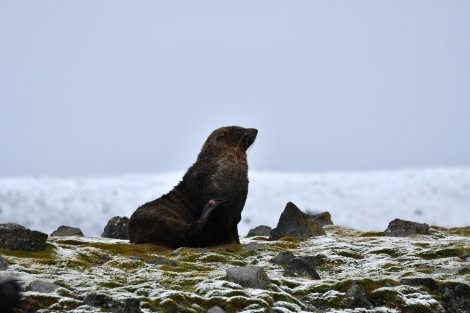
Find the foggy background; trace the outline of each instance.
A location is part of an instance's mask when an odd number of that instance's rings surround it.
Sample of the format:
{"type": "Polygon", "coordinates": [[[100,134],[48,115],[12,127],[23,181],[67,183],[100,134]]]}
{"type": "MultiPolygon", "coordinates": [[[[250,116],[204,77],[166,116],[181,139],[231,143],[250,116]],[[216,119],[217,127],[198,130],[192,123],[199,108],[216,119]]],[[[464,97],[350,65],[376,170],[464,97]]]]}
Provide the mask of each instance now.
{"type": "Polygon", "coordinates": [[[202,144],[213,129],[227,124],[259,128],[258,138],[248,156],[251,169],[275,171],[327,171],[470,165],[470,1],[218,1],[182,2],[168,1],[41,1],[25,2],[0,0],[0,176],[58,175],[104,175],[145,172],[162,172],[186,169],[194,162],[202,144]]]}

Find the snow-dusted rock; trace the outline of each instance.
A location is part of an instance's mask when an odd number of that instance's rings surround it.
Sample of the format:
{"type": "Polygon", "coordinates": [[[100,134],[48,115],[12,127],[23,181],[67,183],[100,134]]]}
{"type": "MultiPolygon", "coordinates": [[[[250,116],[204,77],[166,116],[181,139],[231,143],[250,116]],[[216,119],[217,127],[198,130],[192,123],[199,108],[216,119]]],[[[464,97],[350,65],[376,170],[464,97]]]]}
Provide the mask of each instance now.
{"type": "Polygon", "coordinates": [[[398,237],[402,237],[409,236],[417,234],[423,234],[427,235],[430,234],[429,225],[425,223],[418,223],[410,221],[403,220],[397,218],[390,222],[385,232],[385,236],[398,237]]]}
{"type": "Polygon", "coordinates": [[[271,282],[269,278],[261,267],[255,266],[244,266],[242,267],[234,267],[226,269],[227,276],[229,281],[240,285],[243,287],[262,289],[267,287],[271,282]]]}
{"type": "Polygon", "coordinates": [[[0,248],[11,250],[36,251],[40,251],[45,248],[46,242],[48,235],[41,232],[28,229],[23,226],[13,223],[9,223],[7,224],[0,224],[0,248]]]}
{"type": "Polygon", "coordinates": [[[301,239],[305,239],[311,237],[324,234],[323,226],[332,224],[330,213],[325,212],[315,215],[308,215],[303,212],[294,204],[292,202],[288,202],[280,217],[277,227],[272,230],[270,235],[269,240],[277,240],[285,236],[289,236],[301,239]]]}
{"type": "Polygon", "coordinates": [[[82,231],[78,228],[73,227],[69,226],[60,226],[58,229],[53,232],[52,232],[50,236],[83,236],[83,235],[82,231]]]}
{"type": "Polygon", "coordinates": [[[110,219],[105,227],[101,237],[106,238],[122,239],[125,240],[129,239],[128,234],[128,227],[129,219],[130,218],[117,216],[110,219]]]}

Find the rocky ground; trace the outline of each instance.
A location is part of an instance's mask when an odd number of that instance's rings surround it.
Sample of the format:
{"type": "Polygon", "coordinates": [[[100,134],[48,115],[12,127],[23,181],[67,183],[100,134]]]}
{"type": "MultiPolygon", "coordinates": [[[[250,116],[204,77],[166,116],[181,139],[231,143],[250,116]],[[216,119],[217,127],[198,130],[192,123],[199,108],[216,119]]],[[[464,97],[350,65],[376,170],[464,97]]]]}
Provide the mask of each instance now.
{"type": "Polygon", "coordinates": [[[469,230],[431,227],[428,235],[415,235],[408,237],[385,237],[383,233],[367,233],[338,226],[324,226],[325,234],[304,240],[288,237],[272,241],[264,236],[242,238],[242,245],[229,245],[213,248],[182,248],[175,250],[153,245],[133,245],[124,240],[85,237],[81,236],[48,237],[44,251],[34,252],[0,250],[4,264],[0,276],[15,278],[23,289],[19,312],[229,312],[427,312],[470,312],[470,259],[469,230]]]}

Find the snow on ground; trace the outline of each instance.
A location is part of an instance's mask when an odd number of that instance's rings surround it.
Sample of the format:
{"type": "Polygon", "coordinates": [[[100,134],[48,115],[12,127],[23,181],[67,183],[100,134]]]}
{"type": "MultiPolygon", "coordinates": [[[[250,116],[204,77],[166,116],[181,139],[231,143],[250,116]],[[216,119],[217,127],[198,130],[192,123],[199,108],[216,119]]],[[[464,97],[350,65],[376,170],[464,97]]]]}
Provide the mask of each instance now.
{"type": "MultiPolygon", "coordinates": [[[[384,231],[391,219],[399,218],[447,227],[470,225],[470,167],[457,168],[411,169],[387,171],[323,173],[286,173],[249,171],[250,181],[249,193],[243,214],[243,219],[239,226],[239,234],[244,235],[252,228],[262,224],[275,227],[280,215],[288,201],[295,203],[300,209],[310,212],[329,211],[335,224],[367,231],[384,231]]],[[[49,234],[63,224],[80,228],[86,236],[100,236],[108,220],[115,216],[130,216],[139,205],[156,198],[169,191],[183,177],[183,172],[160,174],[146,174],[105,177],[56,178],[52,177],[0,178],[0,223],[14,222],[49,234]]]]}

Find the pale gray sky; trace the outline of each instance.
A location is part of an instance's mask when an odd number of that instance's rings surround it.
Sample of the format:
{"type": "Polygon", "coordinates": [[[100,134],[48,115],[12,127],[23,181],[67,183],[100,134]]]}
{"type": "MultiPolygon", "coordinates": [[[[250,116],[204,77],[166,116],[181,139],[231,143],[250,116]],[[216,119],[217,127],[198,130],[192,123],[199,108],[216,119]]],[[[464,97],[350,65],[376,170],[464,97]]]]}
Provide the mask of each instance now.
{"type": "Polygon", "coordinates": [[[121,1],[0,1],[0,176],[33,175],[96,175],[183,170],[194,162],[201,146],[210,132],[219,126],[236,125],[259,128],[258,138],[249,154],[250,168],[260,170],[299,171],[363,170],[414,167],[470,165],[470,1],[121,1]]]}

